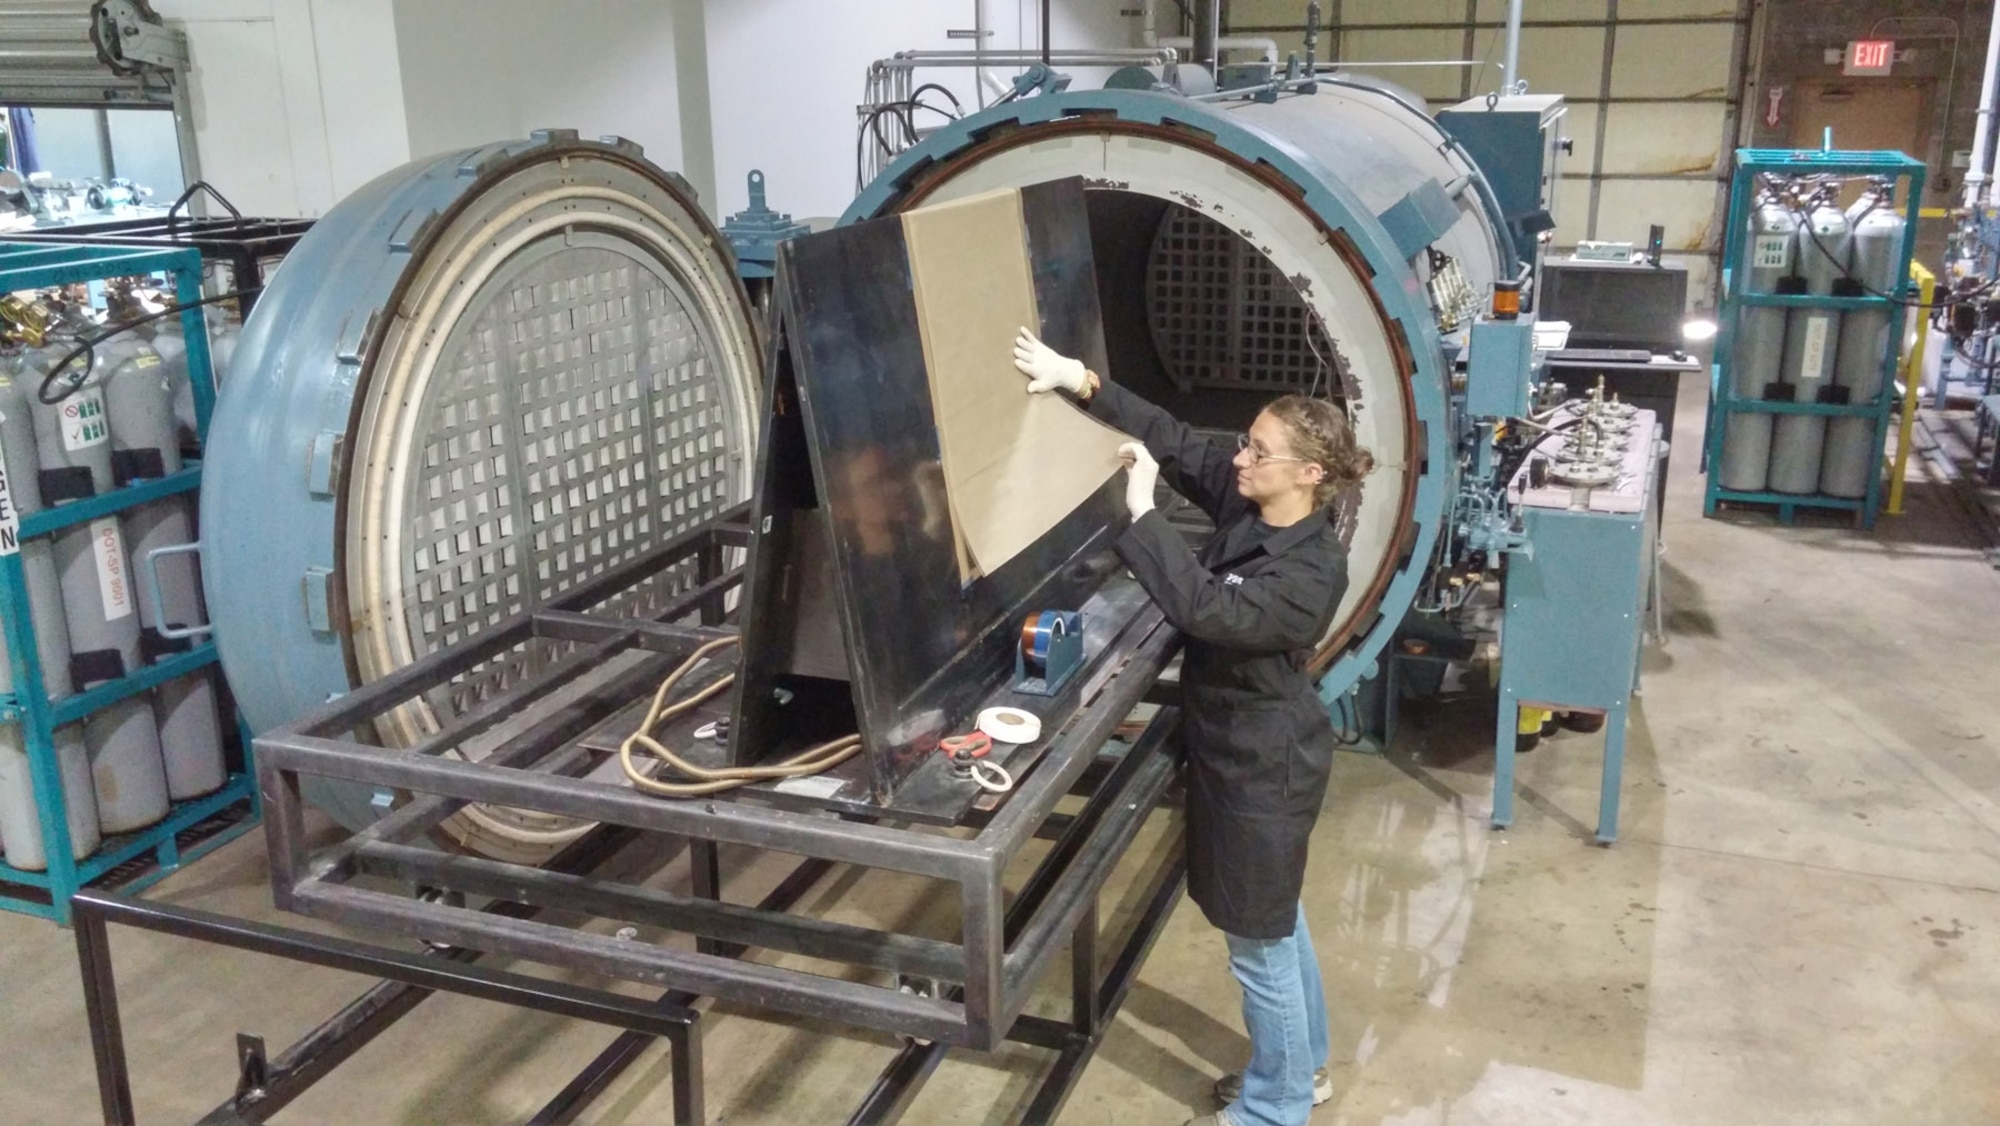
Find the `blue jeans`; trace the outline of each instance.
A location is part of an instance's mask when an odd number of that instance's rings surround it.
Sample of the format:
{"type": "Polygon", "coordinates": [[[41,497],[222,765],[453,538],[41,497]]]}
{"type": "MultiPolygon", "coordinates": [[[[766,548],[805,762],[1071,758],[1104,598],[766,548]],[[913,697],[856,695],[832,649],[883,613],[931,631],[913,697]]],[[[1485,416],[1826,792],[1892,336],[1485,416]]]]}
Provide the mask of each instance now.
{"type": "Polygon", "coordinates": [[[1229,1119],[1238,1126],[1303,1126],[1312,1111],[1313,1072],[1326,1064],[1329,1051],[1328,1020],[1322,978],[1301,905],[1291,937],[1273,940],[1245,938],[1225,933],[1232,970],[1243,990],[1243,1017],[1252,1045],[1252,1056],[1243,1074],[1243,1095],[1225,1108],[1229,1119]]]}

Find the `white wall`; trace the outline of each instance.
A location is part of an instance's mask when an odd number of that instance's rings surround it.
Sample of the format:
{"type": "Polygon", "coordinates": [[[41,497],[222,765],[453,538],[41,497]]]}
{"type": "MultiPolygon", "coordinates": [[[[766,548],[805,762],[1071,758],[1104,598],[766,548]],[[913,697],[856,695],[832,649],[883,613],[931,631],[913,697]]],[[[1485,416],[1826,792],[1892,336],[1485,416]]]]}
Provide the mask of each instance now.
{"type": "MultiPolygon", "coordinates": [[[[195,69],[192,90],[203,175],[248,214],[318,215],[361,183],[413,157],[525,134],[539,127],[573,127],[587,136],[618,134],[639,142],[655,162],[686,174],[717,218],[747,206],[746,174],[760,167],[770,176],[772,205],[799,216],[838,215],[853,197],[856,113],[869,63],[904,49],[964,49],[969,41],[946,39],[946,30],[973,26],[973,0],[384,0],[157,0],[156,9],[188,32],[195,69]]],[[[1055,0],[1052,40],[1057,47],[1126,47],[1136,42],[1136,22],[1112,0],[1055,0]]],[[[985,0],[992,49],[1034,48],[1041,42],[1038,0],[985,0]]],[[[969,109],[977,100],[969,70],[924,73],[952,87],[969,109]]]]}
{"type": "Polygon", "coordinates": [[[317,216],[360,184],[410,157],[390,0],[156,0],[155,9],[187,33],[194,72],[190,87],[202,175],[247,215],[317,216]]]}
{"type": "Polygon", "coordinates": [[[310,11],[313,54],[315,60],[332,197],[319,211],[383,172],[409,161],[414,154],[412,142],[400,123],[405,110],[403,84],[396,80],[395,24],[390,0],[274,0],[275,7],[310,11]]]}
{"type": "Polygon", "coordinates": [[[108,109],[105,113],[118,175],[153,191],[152,202],[166,204],[177,198],[184,186],[176,127],[171,112],[163,109],[108,109]]]}
{"type": "Polygon", "coordinates": [[[654,162],[676,170],[682,162],[673,11],[668,4],[650,0],[394,0],[394,34],[411,152],[418,156],[515,137],[543,127],[574,128],[586,137],[616,134],[640,143],[654,162]]]}
{"type": "MultiPolygon", "coordinates": [[[[966,49],[970,41],[946,39],[947,30],[972,28],[975,0],[845,0],[706,0],[708,79],[720,210],[724,215],[747,206],[747,172],[761,167],[768,179],[771,206],[799,217],[837,216],[854,197],[856,116],[870,62],[910,49],[966,49]]],[[[1136,41],[1136,21],[1119,14],[1120,5],[1110,0],[1057,0],[1051,17],[1054,47],[1126,47],[1136,41]]],[[[985,0],[992,49],[1039,48],[1039,3],[1034,0],[985,0]]],[[[924,78],[944,77],[968,108],[977,106],[969,72],[925,72],[924,78]]]]}

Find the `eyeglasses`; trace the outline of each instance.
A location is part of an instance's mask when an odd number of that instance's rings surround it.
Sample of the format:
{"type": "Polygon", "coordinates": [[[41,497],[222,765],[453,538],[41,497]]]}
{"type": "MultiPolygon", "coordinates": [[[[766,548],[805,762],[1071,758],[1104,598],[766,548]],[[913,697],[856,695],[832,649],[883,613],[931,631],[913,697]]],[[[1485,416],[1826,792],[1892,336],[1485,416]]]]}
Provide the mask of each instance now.
{"type": "Polygon", "coordinates": [[[1310,459],[1293,456],[1273,455],[1266,452],[1252,441],[1247,433],[1237,434],[1237,445],[1239,452],[1247,450],[1251,453],[1253,466],[1271,462],[1305,462],[1310,459]]]}

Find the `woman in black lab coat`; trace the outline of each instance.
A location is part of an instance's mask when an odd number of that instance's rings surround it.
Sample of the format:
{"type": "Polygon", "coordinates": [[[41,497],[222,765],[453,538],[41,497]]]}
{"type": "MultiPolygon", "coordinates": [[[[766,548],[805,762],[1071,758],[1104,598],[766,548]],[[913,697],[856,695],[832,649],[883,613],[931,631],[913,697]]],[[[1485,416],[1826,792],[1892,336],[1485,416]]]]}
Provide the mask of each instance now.
{"type": "Polygon", "coordinates": [[[1347,587],[1346,558],[1326,506],[1373,467],[1338,408],[1322,400],[1287,395],[1266,407],[1234,446],[1204,438],[1159,408],[1056,353],[1023,328],[1014,355],[1032,393],[1062,389],[1108,423],[1142,440],[1123,446],[1132,523],[1117,543],[1118,554],[1186,641],[1182,668],[1184,744],[1188,750],[1186,844],[1190,896],[1227,938],[1253,1051],[1245,1072],[1218,1080],[1215,1091],[1224,1108],[1189,1125],[1296,1126],[1331,1095],[1324,991],[1300,901],[1309,836],[1324,798],[1334,750],[1333,726],[1305,668],[1311,649],[1324,635],[1347,587]],[[1218,529],[1197,554],[1153,507],[1154,486],[1163,468],[1172,487],[1208,512],[1218,529]]]}

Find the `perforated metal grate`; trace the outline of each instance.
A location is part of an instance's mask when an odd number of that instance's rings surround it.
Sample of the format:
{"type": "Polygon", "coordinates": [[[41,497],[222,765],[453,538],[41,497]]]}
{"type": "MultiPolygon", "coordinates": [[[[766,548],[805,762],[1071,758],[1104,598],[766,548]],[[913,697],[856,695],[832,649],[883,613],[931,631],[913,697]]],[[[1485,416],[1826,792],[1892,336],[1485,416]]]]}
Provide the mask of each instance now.
{"type": "Polygon", "coordinates": [[[1169,207],[1156,233],[1149,258],[1146,299],[1154,344],[1170,378],[1182,386],[1266,390],[1273,393],[1330,389],[1337,396],[1345,383],[1345,364],[1318,320],[1298,294],[1292,283],[1262,254],[1227,227],[1190,208],[1169,207]]]}
{"type": "MultiPolygon", "coordinates": [[[[407,499],[407,617],[419,653],[435,650],[546,601],[680,531],[720,513],[732,503],[723,399],[697,327],[684,304],[656,275],[611,249],[566,247],[487,287],[485,303],[460,320],[459,340],[444,350],[451,368],[434,376],[422,415],[422,468],[407,499]]],[[[531,645],[467,674],[439,704],[456,712],[557,658],[563,646],[531,645]]],[[[692,561],[620,597],[612,612],[639,617],[698,581],[692,561]]]]}

